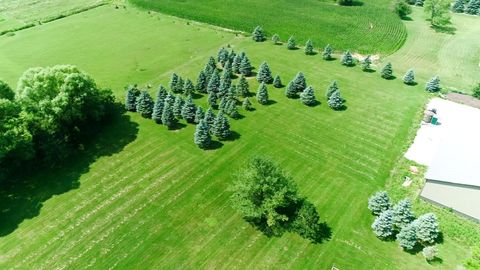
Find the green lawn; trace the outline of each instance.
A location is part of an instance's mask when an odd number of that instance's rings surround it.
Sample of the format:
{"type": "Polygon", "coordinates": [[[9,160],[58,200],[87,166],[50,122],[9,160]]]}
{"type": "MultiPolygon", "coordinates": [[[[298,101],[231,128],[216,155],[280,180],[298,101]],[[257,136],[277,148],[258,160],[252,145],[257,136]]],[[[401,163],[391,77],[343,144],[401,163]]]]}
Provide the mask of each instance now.
{"type": "MultiPolygon", "coordinates": [[[[403,85],[400,80],[387,81],[380,78],[378,73],[363,73],[359,67],[345,68],[337,61],[325,62],[318,56],[305,56],[301,50],[293,51],[267,43],[254,43],[249,39],[164,15],[150,14],[130,8],[117,10],[109,5],[0,38],[0,75],[13,85],[27,67],[69,63],[77,65],[97,79],[100,85],[111,87],[118,98],[124,98],[123,86],[129,83],[167,84],[172,71],[194,79],[210,55],[215,55],[219,47],[230,43],[236,51],[246,51],[255,66],[267,59],[275,75],[280,74],[286,84],[299,70],[305,73],[309,84],[314,86],[322,105],[312,108],[305,107],[297,100],[288,100],[280,89],[268,88],[274,105],[262,106],[255,103],[256,112],[242,112],[245,118],[231,122],[233,130],[239,134],[237,140],[225,142],[216,150],[202,151],[193,144],[194,126],[189,125],[179,130],[167,131],[165,127],[130,113],[109,124],[95,141],[68,161],[61,169],[41,171],[17,186],[2,186],[0,197],[0,269],[106,269],[110,268],[163,269],[181,268],[196,269],[292,269],[328,269],[334,264],[341,269],[452,269],[468,257],[468,250],[446,233],[440,248],[441,265],[428,265],[420,254],[414,255],[401,251],[396,242],[382,242],[373,235],[369,226],[373,220],[366,207],[367,197],[383,187],[417,125],[416,121],[428,96],[421,85],[413,87],[403,85]],[[322,218],[332,229],[332,239],[322,244],[314,245],[293,234],[270,240],[247,224],[229,205],[231,174],[248,159],[257,153],[271,156],[290,172],[298,184],[301,194],[307,196],[317,206],[322,218]],[[329,109],[323,96],[327,86],[334,78],[338,81],[348,107],[346,111],[335,112],[329,109]]],[[[258,84],[251,79],[251,88],[255,90],[258,84]]],[[[203,97],[196,104],[206,104],[203,97]]]]}
{"type": "Polygon", "coordinates": [[[270,36],[278,32],[282,40],[286,41],[293,34],[302,45],[311,38],[316,46],[323,47],[327,44],[332,44],[336,50],[351,50],[363,53],[392,53],[402,46],[407,35],[405,27],[397,15],[393,12],[391,0],[355,1],[362,4],[348,7],[336,5],[333,0],[278,0],[274,1],[264,0],[243,0],[239,1],[227,0],[132,0],[129,1],[146,9],[155,10],[177,16],[250,33],[256,25],[261,25],[270,36]]]}
{"type": "MultiPolygon", "coordinates": [[[[455,28],[454,33],[446,33],[438,32],[430,28],[429,23],[425,21],[423,13],[423,8],[416,7],[411,17],[413,21],[404,21],[408,31],[408,37],[405,45],[398,51],[384,60],[386,61],[393,61],[394,68],[399,68],[405,70],[411,68],[415,69],[418,77],[425,81],[438,73],[445,87],[449,89],[470,93],[474,85],[480,83],[480,44],[479,40],[480,32],[480,17],[461,14],[452,14],[452,26],[455,28]]],[[[403,73],[398,75],[403,77],[403,73]]]]}

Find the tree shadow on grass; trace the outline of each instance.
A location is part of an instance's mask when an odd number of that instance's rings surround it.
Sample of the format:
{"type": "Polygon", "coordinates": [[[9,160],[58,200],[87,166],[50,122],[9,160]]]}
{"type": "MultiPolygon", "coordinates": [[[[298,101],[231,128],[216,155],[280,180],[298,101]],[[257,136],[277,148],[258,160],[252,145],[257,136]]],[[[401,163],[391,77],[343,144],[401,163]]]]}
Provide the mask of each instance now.
{"type": "Polygon", "coordinates": [[[426,261],[429,263],[427,264],[434,265],[439,265],[443,263],[443,259],[442,259],[438,257],[434,257],[432,260],[426,261]]]}
{"type": "Polygon", "coordinates": [[[443,33],[447,34],[454,35],[457,29],[455,27],[451,26],[435,26],[433,25],[430,27],[438,33],[443,33]]]}
{"type": "Polygon", "coordinates": [[[222,142],[218,141],[211,141],[210,145],[208,146],[207,150],[214,150],[222,148],[224,144],[222,142]]]}
{"type": "Polygon", "coordinates": [[[187,125],[183,123],[179,122],[175,123],[172,127],[169,128],[170,131],[175,131],[180,130],[186,127],[187,127],[187,125]]]}
{"type": "Polygon", "coordinates": [[[269,106],[273,105],[277,103],[275,100],[271,100],[269,99],[266,104],[262,104],[265,106],[269,106]]]}
{"type": "Polygon", "coordinates": [[[192,94],[192,99],[201,99],[204,95],[204,94],[196,92],[195,92],[193,93],[192,94]]]}
{"type": "Polygon", "coordinates": [[[230,141],[235,141],[241,138],[241,134],[239,134],[239,133],[235,131],[231,131],[230,134],[229,138],[227,139],[230,141]]]}
{"type": "Polygon", "coordinates": [[[90,165],[95,162],[99,157],[110,156],[121,151],[126,145],[135,140],[138,132],[138,124],[131,121],[129,116],[120,112],[111,117],[110,122],[98,124],[98,128],[84,143],[84,149],[69,157],[53,168],[45,168],[30,170],[12,176],[0,183],[0,237],[5,236],[15,231],[18,226],[26,219],[31,219],[38,216],[44,202],[53,196],[65,193],[80,186],[79,178],[90,170],[90,165]]]}
{"type": "Polygon", "coordinates": [[[308,105],[305,106],[309,107],[316,107],[321,105],[321,102],[317,100],[315,100],[312,104],[308,105]]]}
{"type": "Polygon", "coordinates": [[[374,69],[368,68],[370,69],[363,70],[363,72],[370,73],[374,73],[377,71],[374,69]]]}

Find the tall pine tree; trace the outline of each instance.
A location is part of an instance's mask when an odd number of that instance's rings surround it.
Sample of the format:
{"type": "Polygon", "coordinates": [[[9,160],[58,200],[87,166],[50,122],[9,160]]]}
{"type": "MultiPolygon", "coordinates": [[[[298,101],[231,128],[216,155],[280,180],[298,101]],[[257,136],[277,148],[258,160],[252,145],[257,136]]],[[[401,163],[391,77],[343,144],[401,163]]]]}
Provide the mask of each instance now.
{"type": "Polygon", "coordinates": [[[394,78],[393,74],[393,70],[392,65],[391,63],[387,63],[383,68],[381,71],[381,77],[385,79],[389,80],[394,78]]]}
{"type": "Polygon", "coordinates": [[[157,124],[161,124],[162,122],[162,116],[164,105],[164,100],[157,98],[157,99],[154,105],[153,110],[151,117],[157,124]]]}
{"type": "Polygon", "coordinates": [[[186,79],[184,85],[183,89],[183,93],[185,96],[189,96],[193,94],[195,90],[195,88],[191,80],[190,79],[186,79]]]}
{"type": "Polygon", "coordinates": [[[217,116],[216,116],[213,124],[212,133],[220,140],[227,140],[231,133],[230,129],[230,125],[228,119],[227,119],[222,111],[220,111],[217,116]]]}
{"type": "Polygon", "coordinates": [[[294,37],[292,36],[288,39],[287,44],[287,49],[292,50],[296,49],[296,42],[294,37]]]}
{"type": "Polygon", "coordinates": [[[256,97],[258,102],[263,105],[264,105],[268,104],[268,100],[269,96],[268,97],[268,92],[266,84],[262,82],[259,87],[256,97]]]}
{"type": "Polygon", "coordinates": [[[196,105],[194,104],[191,96],[189,96],[187,100],[184,104],[182,108],[181,113],[182,118],[186,120],[187,123],[194,123],[196,111],[196,105]]]}
{"type": "Polygon", "coordinates": [[[287,86],[285,90],[285,94],[287,98],[295,98],[297,97],[297,93],[294,82],[292,80],[287,86]]]}
{"type": "Polygon", "coordinates": [[[207,78],[204,71],[202,70],[199,74],[197,81],[196,90],[201,93],[207,93],[207,87],[208,83],[207,78]]]}
{"type": "Polygon", "coordinates": [[[333,49],[331,45],[329,44],[327,44],[322,53],[322,58],[325,60],[331,60],[332,58],[333,49]]]}
{"type": "Polygon", "coordinates": [[[173,113],[175,117],[180,118],[182,117],[181,113],[184,103],[184,101],[180,95],[177,95],[175,101],[173,105],[173,113]]]}
{"type": "Polygon", "coordinates": [[[136,111],[137,97],[140,95],[140,91],[137,87],[137,85],[129,85],[126,89],[125,108],[128,111],[134,112],[136,111]]]}
{"type": "Polygon", "coordinates": [[[248,97],[249,95],[249,85],[244,75],[242,75],[239,80],[237,87],[237,92],[239,96],[244,97],[248,97]]]}
{"type": "Polygon", "coordinates": [[[213,125],[216,117],[214,113],[212,108],[210,107],[205,114],[204,120],[205,120],[209,127],[209,128],[213,128],[213,125]]]}
{"type": "Polygon", "coordinates": [[[162,114],[162,123],[168,127],[170,129],[172,128],[176,125],[177,121],[177,120],[174,115],[173,111],[173,107],[167,102],[165,102],[162,114]]]}
{"type": "Polygon", "coordinates": [[[406,73],[403,78],[403,82],[408,85],[414,85],[416,83],[415,80],[415,76],[414,71],[413,69],[409,69],[406,73]]]}
{"type": "Polygon", "coordinates": [[[298,72],[293,81],[294,86],[297,93],[301,92],[305,89],[307,85],[305,77],[303,73],[302,72],[298,72]]]}
{"type": "Polygon", "coordinates": [[[249,111],[253,110],[253,106],[249,99],[247,98],[249,97],[246,97],[243,102],[242,105],[243,109],[244,109],[248,111],[249,111]]]}
{"type": "Polygon", "coordinates": [[[340,94],[340,91],[335,91],[330,97],[328,100],[328,106],[334,110],[340,110],[344,108],[344,101],[340,94]]]}
{"type": "Polygon", "coordinates": [[[273,82],[273,78],[271,72],[271,71],[267,62],[264,62],[260,65],[258,73],[256,78],[259,83],[263,83],[261,82],[268,84],[273,82]]]}
{"type": "Polygon", "coordinates": [[[256,42],[261,42],[265,40],[266,38],[265,34],[263,30],[260,26],[257,26],[254,30],[252,34],[252,39],[256,42]]]}
{"type": "Polygon", "coordinates": [[[246,55],[244,58],[243,56],[242,62],[241,62],[239,70],[241,74],[243,74],[245,76],[249,76],[251,75],[252,67],[250,61],[246,55]]]}
{"type": "Polygon", "coordinates": [[[198,124],[198,123],[201,122],[199,121],[204,119],[205,115],[203,108],[201,106],[197,106],[197,109],[196,109],[194,122],[198,124]]]}
{"type": "Polygon", "coordinates": [[[314,89],[310,86],[309,85],[300,95],[300,99],[302,102],[304,104],[308,106],[312,106],[316,104],[316,101],[314,93],[314,89]]]}
{"type": "Polygon", "coordinates": [[[304,52],[305,52],[306,55],[314,55],[315,53],[314,54],[314,49],[313,42],[309,39],[306,43],[304,52]]]}
{"type": "Polygon", "coordinates": [[[146,91],[142,91],[138,97],[137,99],[136,110],[138,112],[145,118],[151,118],[151,117],[153,110],[154,102],[152,98],[148,92],[146,91]]]}
{"type": "Polygon", "coordinates": [[[196,127],[194,135],[194,142],[198,147],[202,149],[206,149],[210,146],[211,142],[211,136],[209,132],[208,124],[204,121],[206,120],[201,119],[196,127]]]}

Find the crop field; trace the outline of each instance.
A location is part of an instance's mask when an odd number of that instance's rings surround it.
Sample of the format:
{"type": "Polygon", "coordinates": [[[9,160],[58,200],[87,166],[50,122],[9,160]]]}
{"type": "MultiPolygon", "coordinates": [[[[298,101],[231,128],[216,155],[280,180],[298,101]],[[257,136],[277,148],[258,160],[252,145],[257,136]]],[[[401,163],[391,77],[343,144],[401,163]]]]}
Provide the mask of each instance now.
{"type": "Polygon", "coordinates": [[[384,60],[384,62],[390,61],[394,64],[394,68],[406,70],[410,68],[415,69],[418,77],[427,80],[434,74],[438,74],[447,89],[470,93],[474,85],[478,83],[480,71],[480,43],[478,38],[480,35],[480,18],[463,14],[452,14],[452,30],[445,32],[438,32],[430,28],[429,24],[425,22],[422,8],[414,8],[411,21],[404,21],[408,31],[408,37],[405,46],[395,53],[384,60]]]}
{"type": "MultiPolygon", "coordinates": [[[[90,74],[103,87],[110,87],[118,99],[123,102],[125,84],[154,85],[149,91],[154,94],[159,83],[167,86],[172,72],[194,80],[210,56],[216,55],[219,48],[229,45],[237,52],[245,51],[255,67],[267,60],[274,74],[280,74],[285,85],[299,71],[304,72],[321,105],[307,108],[298,100],[286,99],[283,89],[268,88],[272,104],[264,106],[254,102],[255,112],[241,111],[242,119],[230,121],[236,139],[220,143],[215,150],[202,151],[193,142],[194,125],[186,124],[176,130],[170,130],[134,113],[127,113],[106,126],[90,144],[56,170],[44,169],[25,179],[18,179],[18,185],[1,185],[0,193],[0,269],[327,269],[334,265],[341,269],[453,269],[469,256],[469,248],[445,231],[439,247],[442,264],[427,264],[421,254],[402,252],[397,242],[378,241],[370,228],[373,218],[366,207],[368,196],[384,187],[416,128],[425,103],[430,96],[423,90],[424,80],[416,86],[405,86],[400,79],[383,80],[377,72],[362,72],[358,66],[349,68],[340,65],[339,61],[323,61],[320,55],[306,56],[302,50],[291,51],[270,42],[256,43],[249,38],[205,25],[157,13],[150,13],[130,7],[119,9],[106,5],[59,20],[17,32],[12,36],[0,36],[0,76],[14,87],[22,72],[32,66],[49,66],[57,64],[73,64],[90,74]],[[248,224],[230,205],[232,174],[250,158],[259,153],[272,157],[294,177],[301,193],[317,206],[321,217],[332,229],[332,238],[322,244],[312,244],[294,234],[287,234],[279,238],[268,238],[248,224]],[[336,79],[347,105],[345,112],[328,109],[324,96],[327,86],[336,79]]],[[[251,92],[256,92],[259,84],[253,78],[249,80],[251,92]]],[[[393,50],[394,46],[387,41],[378,47],[386,51],[393,50]]],[[[200,97],[194,103],[206,106],[206,97],[200,97]]],[[[402,74],[407,70],[399,67],[395,71],[402,74]]]]}
{"type": "Polygon", "coordinates": [[[160,11],[160,12],[232,29],[238,29],[250,33],[255,26],[262,25],[270,36],[276,33],[285,41],[293,34],[299,43],[304,44],[308,39],[312,39],[316,46],[323,47],[327,44],[332,44],[336,50],[351,50],[363,53],[375,53],[386,54],[394,52],[404,43],[406,36],[406,29],[397,15],[393,12],[390,0],[362,1],[361,5],[346,7],[337,5],[331,0],[298,0],[294,1],[284,0],[271,1],[265,0],[246,0],[241,2],[230,0],[209,0],[205,1],[189,0],[131,0],[131,2],[146,9],[160,11]]]}

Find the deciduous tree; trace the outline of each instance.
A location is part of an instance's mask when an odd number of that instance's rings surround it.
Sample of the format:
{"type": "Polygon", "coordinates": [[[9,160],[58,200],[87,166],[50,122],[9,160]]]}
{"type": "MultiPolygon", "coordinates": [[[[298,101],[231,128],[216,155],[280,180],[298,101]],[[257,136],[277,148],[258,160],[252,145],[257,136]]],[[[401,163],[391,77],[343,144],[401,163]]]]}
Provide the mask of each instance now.
{"type": "Polygon", "coordinates": [[[444,26],[450,24],[451,24],[450,19],[450,15],[449,11],[451,3],[451,1],[449,0],[425,0],[424,3],[424,11],[427,15],[430,21],[432,26],[444,26]]]}

